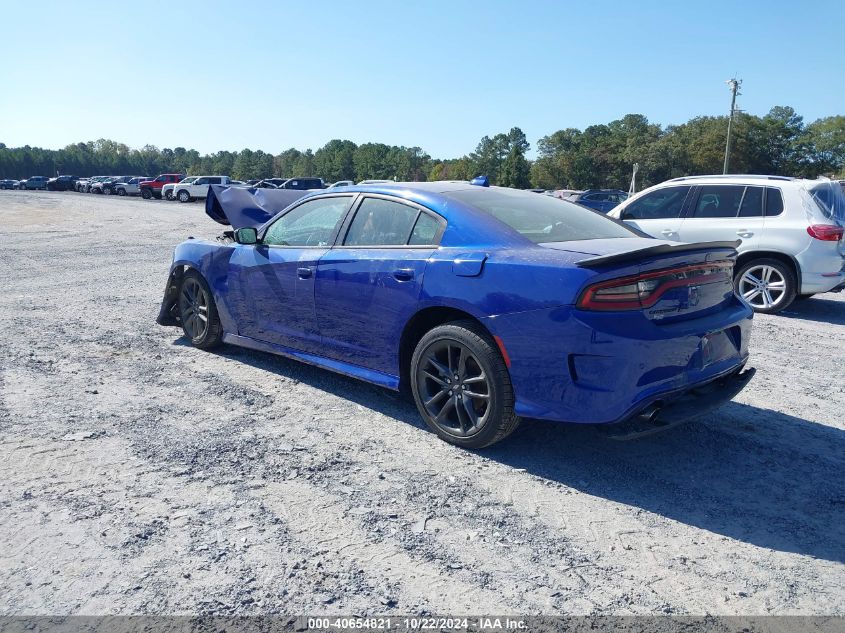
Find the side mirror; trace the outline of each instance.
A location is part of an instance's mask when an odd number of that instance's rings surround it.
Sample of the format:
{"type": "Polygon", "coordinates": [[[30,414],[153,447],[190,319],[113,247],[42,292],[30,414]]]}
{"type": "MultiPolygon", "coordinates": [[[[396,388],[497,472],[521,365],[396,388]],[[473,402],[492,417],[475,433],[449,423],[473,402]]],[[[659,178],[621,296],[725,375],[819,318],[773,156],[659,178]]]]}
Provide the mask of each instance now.
{"type": "Polygon", "coordinates": [[[234,233],[235,241],[240,244],[251,245],[258,243],[258,239],[257,230],[252,227],[243,227],[238,229],[234,233]]]}

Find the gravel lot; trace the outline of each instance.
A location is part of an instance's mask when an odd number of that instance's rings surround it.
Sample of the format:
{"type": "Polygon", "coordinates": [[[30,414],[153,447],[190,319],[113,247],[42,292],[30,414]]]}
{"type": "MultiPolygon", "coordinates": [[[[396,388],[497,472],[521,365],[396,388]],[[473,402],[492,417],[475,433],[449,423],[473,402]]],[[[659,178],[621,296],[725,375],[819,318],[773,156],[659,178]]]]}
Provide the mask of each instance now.
{"type": "Polygon", "coordinates": [[[425,430],[413,406],[386,391],[285,359],[229,347],[212,354],[190,348],[178,329],[154,324],[173,247],[189,235],[212,238],[220,229],[203,214],[202,205],[66,193],[4,192],[0,192],[2,282],[0,317],[0,614],[126,614],[130,613],[315,614],[385,613],[845,614],[845,297],[829,294],[794,305],[786,314],[755,318],[751,363],[759,373],[737,400],[703,421],[635,442],[613,442],[584,427],[530,421],[508,442],[476,454],[450,447],[425,430]]]}

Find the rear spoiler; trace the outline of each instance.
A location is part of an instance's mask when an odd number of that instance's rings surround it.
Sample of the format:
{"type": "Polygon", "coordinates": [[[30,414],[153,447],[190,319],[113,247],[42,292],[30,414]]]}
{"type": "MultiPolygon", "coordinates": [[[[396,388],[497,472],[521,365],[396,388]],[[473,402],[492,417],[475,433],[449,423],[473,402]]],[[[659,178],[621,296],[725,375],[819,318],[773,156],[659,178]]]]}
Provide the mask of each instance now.
{"type": "Polygon", "coordinates": [[[664,244],[586,259],[577,262],[577,267],[592,267],[635,260],[639,260],[653,256],[707,250],[729,250],[735,254],[737,247],[741,244],[741,240],[734,241],[718,241],[691,243],[664,244]]]}
{"type": "Polygon", "coordinates": [[[205,203],[205,211],[207,215],[220,224],[232,226],[235,230],[246,227],[259,228],[277,214],[297,200],[311,192],[306,190],[260,189],[223,185],[210,185],[205,203]]]}

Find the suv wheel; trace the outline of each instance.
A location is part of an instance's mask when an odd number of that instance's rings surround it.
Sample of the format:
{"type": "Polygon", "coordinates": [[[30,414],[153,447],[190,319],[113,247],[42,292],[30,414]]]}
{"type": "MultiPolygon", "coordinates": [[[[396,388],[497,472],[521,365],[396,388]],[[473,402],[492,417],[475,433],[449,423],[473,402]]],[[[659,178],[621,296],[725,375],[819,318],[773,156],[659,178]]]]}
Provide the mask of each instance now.
{"type": "Polygon", "coordinates": [[[164,197],[167,201],[172,201],[174,198],[173,191],[171,190],[167,190],[169,191],[165,192],[164,197]]]}
{"type": "Polygon", "coordinates": [[[118,196],[124,196],[126,195],[126,191],[125,188],[118,188],[116,192],[118,196]]]}
{"type": "Polygon", "coordinates": [[[143,188],[141,191],[141,197],[146,200],[148,200],[152,198],[152,193],[150,189],[148,188],[143,188]]]}
{"type": "Polygon", "coordinates": [[[749,261],[736,274],[734,282],[736,291],[756,312],[765,313],[776,313],[788,307],[795,299],[797,292],[797,281],[794,273],[788,265],[779,260],[766,258],[749,261]]]}
{"type": "Polygon", "coordinates": [[[180,190],[177,196],[179,201],[179,202],[184,203],[190,202],[191,201],[191,197],[188,191],[186,190],[180,190]]]}

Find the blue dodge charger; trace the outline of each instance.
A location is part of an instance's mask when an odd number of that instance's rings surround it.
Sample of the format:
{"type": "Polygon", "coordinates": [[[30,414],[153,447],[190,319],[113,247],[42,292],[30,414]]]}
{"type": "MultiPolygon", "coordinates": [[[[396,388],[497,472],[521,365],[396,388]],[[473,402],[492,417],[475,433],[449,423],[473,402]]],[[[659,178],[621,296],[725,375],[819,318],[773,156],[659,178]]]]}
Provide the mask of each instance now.
{"type": "Polygon", "coordinates": [[[176,248],[158,320],[161,325],[180,325],[193,345],[204,350],[225,343],[283,355],[411,395],[427,425],[445,440],[468,449],[488,446],[508,436],[524,418],[599,424],[618,438],[639,436],[691,419],[731,399],[748,383],[754,369],[746,369],[752,310],[733,293],[732,274],[736,242],[685,244],[652,239],[588,208],[534,193],[488,186],[482,182],[393,183],[343,187],[313,192],[211,187],[205,209],[212,218],[233,228],[230,241],[186,240],[176,248]]]}

